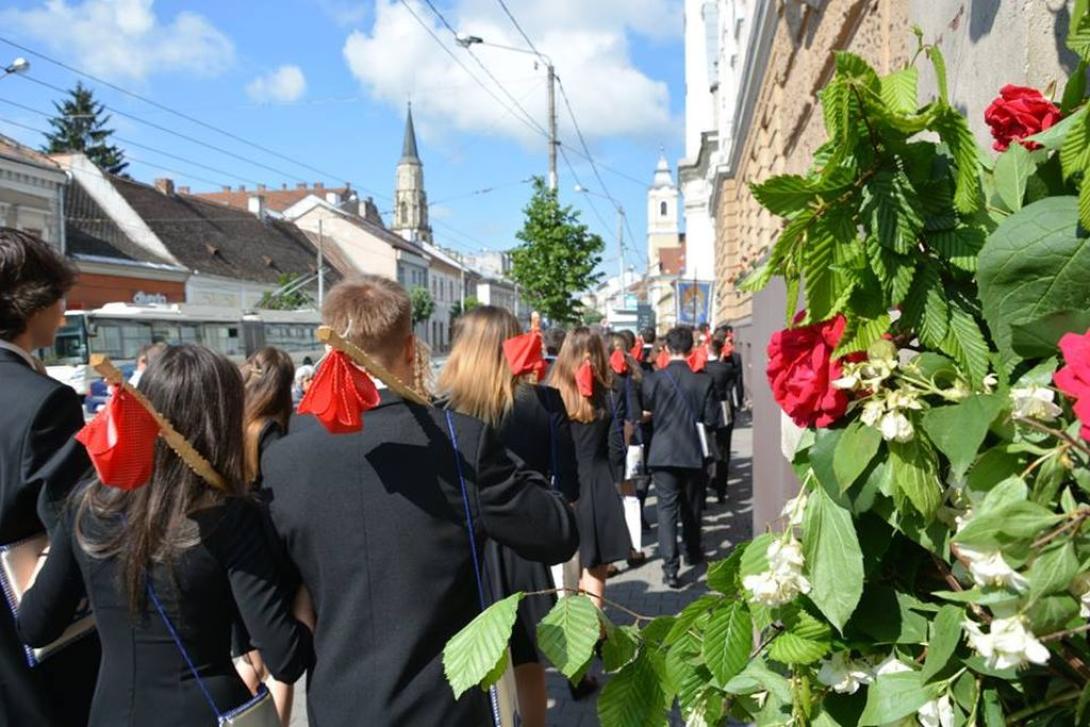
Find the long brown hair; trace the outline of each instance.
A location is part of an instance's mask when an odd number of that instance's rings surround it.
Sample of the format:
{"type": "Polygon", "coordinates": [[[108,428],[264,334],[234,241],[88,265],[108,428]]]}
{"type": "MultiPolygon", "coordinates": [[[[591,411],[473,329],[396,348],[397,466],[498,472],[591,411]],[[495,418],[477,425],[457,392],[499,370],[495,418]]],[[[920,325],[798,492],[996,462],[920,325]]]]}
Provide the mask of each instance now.
{"type": "Polygon", "coordinates": [[[492,306],[480,306],[459,317],[455,340],[449,357],[439,377],[438,386],[440,396],[445,396],[456,411],[475,417],[495,426],[506,416],[513,406],[515,390],[524,377],[513,377],[503,352],[503,341],[519,334],[520,328],[516,318],[507,310],[492,306]]]}
{"type": "Polygon", "coordinates": [[[201,542],[196,523],[188,517],[197,510],[221,504],[228,498],[244,496],[242,441],[243,389],[239,369],[223,355],[198,345],[174,345],[150,363],[140,382],[140,390],[227,482],[227,492],[215,489],[192,471],[160,437],[155,446],[153,474],[147,485],[128,492],[94,482],[77,496],[76,540],[87,553],[96,558],[120,558],[120,583],[134,614],[142,608],[147,569],[157,562],[170,567],[179,554],[201,542]]]}
{"type": "Polygon", "coordinates": [[[241,367],[245,390],[244,433],[245,448],[244,469],[245,483],[252,484],[259,475],[259,448],[261,433],[267,422],[274,421],[286,433],[293,407],[292,390],[294,379],[294,364],[289,354],[274,347],[266,347],[252,354],[241,367]]]}
{"type": "Polygon", "coordinates": [[[585,423],[593,421],[600,417],[606,406],[605,397],[612,384],[612,373],[609,368],[604,342],[599,334],[586,327],[577,327],[568,334],[549,375],[548,384],[560,390],[568,415],[572,420],[585,423]],[[581,395],[576,382],[576,374],[585,360],[589,360],[594,371],[594,395],[588,398],[581,395]]]}
{"type": "Polygon", "coordinates": [[[634,338],[632,343],[629,343],[628,337],[621,333],[613,333],[610,337],[610,355],[614,351],[620,351],[624,356],[632,382],[638,382],[642,381],[642,370],[639,362],[630,354],[630,350],[634,345],[634,338]]]}

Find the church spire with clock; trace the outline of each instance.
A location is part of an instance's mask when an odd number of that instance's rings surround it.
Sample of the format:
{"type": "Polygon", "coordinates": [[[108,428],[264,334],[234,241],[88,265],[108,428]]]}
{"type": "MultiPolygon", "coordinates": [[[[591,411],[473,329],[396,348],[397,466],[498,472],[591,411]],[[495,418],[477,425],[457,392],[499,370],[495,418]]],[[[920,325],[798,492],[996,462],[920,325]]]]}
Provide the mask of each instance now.
{"type": "Polygon", "coordinates": [[[415,132],[410,101],[407,115],[403,142],[402,155],[397,165],[395,195],[394,221],[391,229],[407,240],[432,242],[432,232],[429,224],[427,199],[424,184],[423,165],[418,155],[415,132]]]}

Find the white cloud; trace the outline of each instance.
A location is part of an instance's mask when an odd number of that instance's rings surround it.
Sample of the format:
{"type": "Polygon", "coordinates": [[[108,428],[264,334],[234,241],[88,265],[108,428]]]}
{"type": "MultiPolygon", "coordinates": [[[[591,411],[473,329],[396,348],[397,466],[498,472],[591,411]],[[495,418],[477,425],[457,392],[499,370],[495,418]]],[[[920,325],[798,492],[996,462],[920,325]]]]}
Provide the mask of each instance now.
{"type": "Polygon", "coordinates": [[[246,87],[247,94],[254,100],[258,102],[291,103],[301,98],[305,91],[306,81],[302,71],[297,65],[282,65],[273,71],[252,80],[246,87]]]}
{"type": "MultiPolygon", "coordinates": [[[[634,66],[626,33],[630,32],[661,41],[677,39],[682,33],[681,3],[676,0],[555,0],[545,4],[532,0],[508,0],[508,4],[540,50],[552,58],[586,137],[622,136],[656,138],[673,132],[667,84],[634,66]]],[[[424,128],[449,128],[539,142],[541,135],[509,114],[441,49],[398,0],[376,0],[374,24],[369,32],[355,31],[347,39],[342,52],[351,72],[373,96],[399,106],[411,95],[415,115],[424,128]]],[[[478,45],[473,51],[541,126],[545,126],[546,110],[545,70],[529,55],[478,45]]],[[[501,45],[525,47],[525,43],[493,0],[458,0],[444,12],[448,20],[459,30],[501,45]]],[[[451,36],[422,2],[410,0],[415,11],[470,70],[510,107],[511,101],[497,89],[467,52],[455,45],[451,36]]],[[[569,145],[577,144],[565,108],[558,98],[560,137],[569,145]]]]}
{"type": "Polygon", "coordinates": [[[87,0],[70,3],[65,0],[46,0],[39,8],[0,10],[0,26],[17,34],[24,34],[73,59],[74,64],[87,72],[116,79],[142,80],[153,74],[163,72],[183,72],[206,76],[216,75],[226,69],[234,60],[234,47],[229,38],[202,16],[186,10],[165,21],[157,17],[153,8],[154,0],[87,0]]]}

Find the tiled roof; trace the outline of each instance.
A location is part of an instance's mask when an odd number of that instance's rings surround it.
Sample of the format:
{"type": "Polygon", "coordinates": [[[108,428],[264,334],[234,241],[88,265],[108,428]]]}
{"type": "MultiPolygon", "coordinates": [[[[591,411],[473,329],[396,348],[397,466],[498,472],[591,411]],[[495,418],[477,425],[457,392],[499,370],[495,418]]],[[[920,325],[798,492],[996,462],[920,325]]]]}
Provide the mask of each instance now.
{"type": "Polygon", "coordinates": [[[46,155],[31,148],[23,145],[8,137],[0,135],[0,157],[4,157],[28,164],[48,169],[52,171],[60,171],[60,167],[46,155]]]}
{"type": "Polygon", "coordinates": [[[281,273],[311,275],[316,269],[316,256],[312,244],[300,230],[290,223],[273,219],[261,220],[249,213],[186,195],[164,194],[152,186],[117,177],[108,177],[114,187],[182,265],[197,273],[273,284],[281,273]]]}
{"type": "MultiPolygon", "coordinates": [[[[266,208],[276,212],[281,212],[303,199],[311,193],[323,199],[327,193],[333,192],[343,199],[351,190],[347,187],[325,187],[317,183],[313,188],[305,185],[287,189],[283,188],[279,189],[242,188],[217,192],[201,192],[189,195],[194,197],[239,209],[248,210],[248,201],[251,196],[260,195],[264,197],[266,208]]],[[[184,187],[178,192],[189,194],[184,187]]]]}
{"type": "Polygon", "coordinates": [[[76,255],[91,255],[132,261],[165,264],[169,262],[133,243],[129,237],[101,208],[77,181],[73,180],[65,189],[66,249],[68,253],[76,255]]]}

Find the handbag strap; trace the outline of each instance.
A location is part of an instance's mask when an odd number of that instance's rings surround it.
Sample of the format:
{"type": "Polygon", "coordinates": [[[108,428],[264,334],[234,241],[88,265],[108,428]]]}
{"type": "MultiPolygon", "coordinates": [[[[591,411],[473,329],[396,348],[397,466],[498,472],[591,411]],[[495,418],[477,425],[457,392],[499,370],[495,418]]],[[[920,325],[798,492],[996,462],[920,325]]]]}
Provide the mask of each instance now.
{"type": "Polygon", "coordinates": [[[552,489],[559,490],[559,478],[557,434],[556,425],[551,411],[548,416],[550,435],[550,473],[549,482],[552,489]]]}
{"type": "Polygon", "coordinates": [[[190,656],[173,624],[167,615],[157,595],[149,574],[147,582],[147,591],[149,597],[160,616],[183,658],[187,666],[197,683],[205,699],[220,722],[224,720],[224,714],[220,712],[205,684],[201,678],[190,656]]]}
{"type": "MultiPolygon", "coordinates": [[[[467,487],[463,471],[462,460],[452,413],[448,408],[445,413],[448,430],[451,440],[464,508],[473,567],[480,607],[482,611],[486,608],[485,596],[478,556],[477,543],[467,487]]],[[[494,686],[489,691],[489,699],[494,727],[500,727],[501,723],[497,691],[494,686]]]]}

